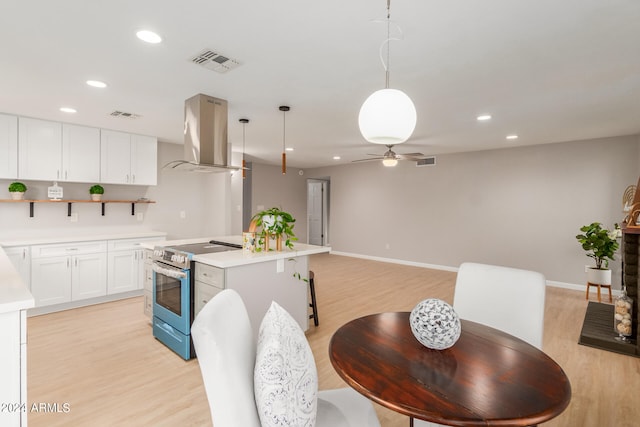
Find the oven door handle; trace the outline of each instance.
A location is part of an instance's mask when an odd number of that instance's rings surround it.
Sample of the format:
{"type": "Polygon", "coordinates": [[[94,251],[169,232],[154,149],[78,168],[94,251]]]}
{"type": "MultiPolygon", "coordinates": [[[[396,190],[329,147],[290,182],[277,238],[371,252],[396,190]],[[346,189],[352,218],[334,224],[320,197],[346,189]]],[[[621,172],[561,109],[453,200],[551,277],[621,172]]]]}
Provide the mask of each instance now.
{"type": "Polygon", "coordinates": [[[179,279],[183,279],[187,277],[187,273],[185,271],[177,269],[162,267],[156,263],[152,263],[152,270],[157,273],[162,274],[168,277],[179,279]]]}

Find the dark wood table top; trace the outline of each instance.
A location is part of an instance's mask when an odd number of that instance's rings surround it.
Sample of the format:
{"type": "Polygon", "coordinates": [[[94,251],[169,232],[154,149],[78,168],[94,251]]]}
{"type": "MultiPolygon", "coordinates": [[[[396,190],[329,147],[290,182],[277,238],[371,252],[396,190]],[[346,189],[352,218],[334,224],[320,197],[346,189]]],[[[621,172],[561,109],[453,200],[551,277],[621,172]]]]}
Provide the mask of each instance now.
{"type": "Polygon", "coordinates": [[[462,320],[462,333],[455,345],[445,350],[431,350],[420,344],[411,332],[408,312],[374,314],[353,320],[339,328],[331,339],[329,350],[330,359],[336,371],[349,385],[367,397],[383,406],[415,418],[452,426],[527,426],[542,423],[560,414],[569,404],[571,397],[571,387],[568,379],[561,367],[543,352],[528,343],[501,331],[473,322],[462,320]]]}

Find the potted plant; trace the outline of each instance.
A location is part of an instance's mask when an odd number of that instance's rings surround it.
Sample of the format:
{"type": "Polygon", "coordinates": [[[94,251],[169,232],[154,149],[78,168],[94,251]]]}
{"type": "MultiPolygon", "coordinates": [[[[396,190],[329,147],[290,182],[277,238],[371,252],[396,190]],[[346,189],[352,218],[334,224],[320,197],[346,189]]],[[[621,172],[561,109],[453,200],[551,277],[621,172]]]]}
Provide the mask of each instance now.
{"type": "Polygon", "coordinates": [[[616,230],[612,231],[602,228],[601,223],[596,222],[581,227],[580,230],[583,234],[576,235],[576,238],[587,253],[586,255],[595,260],[595,267],[590,267],[587,272],[587,279],[589,283],[598,284],[611,284],[611,271],[608,267],[609,260],[614,260],[614,255],[619,246],[619,244],[616,238],[619,234],[616,230]]]}
{"type": "Polygon", "coordinates": [[[93,201],[100,201],[101,199],[102,194],[104,194],[104,188],[100,185],[97,184],[90,187],[89,192],[93,201]]]}
{"type": "Polygon", "coordinates": [[[284,236],[285,240],[284,245],[290,249],[293,249],[293,241],[297,240],[293,231],[295,220],[291,214],[275,207],[258,212],[252,218],[249,232],[254,231],[261,226],[261,230],[257,235],[258,239],[256,251],[261,251],[260,245],[264,245],[264,250],[269,250],[269,240],[274,237],[276,241],[276,250],[282,250],[282,240],[284,236]]]}
{"type": "Polygon", "coordinates": [[[27,189],[26,185],[20,182],[13,182],[9,185],[8,189],[10,193],[13,200],[19,200],[23,199],[24,195],[24,194],[27,190],[27,189]]]}

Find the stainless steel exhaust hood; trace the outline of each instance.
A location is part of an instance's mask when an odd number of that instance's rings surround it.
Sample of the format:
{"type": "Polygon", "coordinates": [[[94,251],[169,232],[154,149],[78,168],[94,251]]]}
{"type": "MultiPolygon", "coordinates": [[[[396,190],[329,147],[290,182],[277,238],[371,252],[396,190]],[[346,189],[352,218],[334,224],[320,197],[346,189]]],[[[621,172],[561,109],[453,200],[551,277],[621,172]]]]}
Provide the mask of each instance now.
{"type": "Polygon", "coordinates": [[[227,134],[228,124],[228,101],[202,94],[198,94],[185,101],[184,116],[184,159],[170,162],[163,167],[196,172],[221,172],[241,169],[241,167],[228,166],[228,138],[227,134]]]}

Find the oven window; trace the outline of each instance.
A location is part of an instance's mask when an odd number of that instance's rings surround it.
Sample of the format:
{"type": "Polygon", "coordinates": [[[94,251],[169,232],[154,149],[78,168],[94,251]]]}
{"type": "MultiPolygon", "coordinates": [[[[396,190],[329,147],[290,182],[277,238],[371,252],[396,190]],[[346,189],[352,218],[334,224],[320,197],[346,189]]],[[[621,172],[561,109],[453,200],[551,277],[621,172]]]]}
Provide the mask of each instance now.
{"type": "Polygon", "coordinates": [[[180,279],[168,277],[160,273],[156,273],[156,303],[169,310],[179,316],[182,316],[181,303],[181,281],[180,279]]]}

